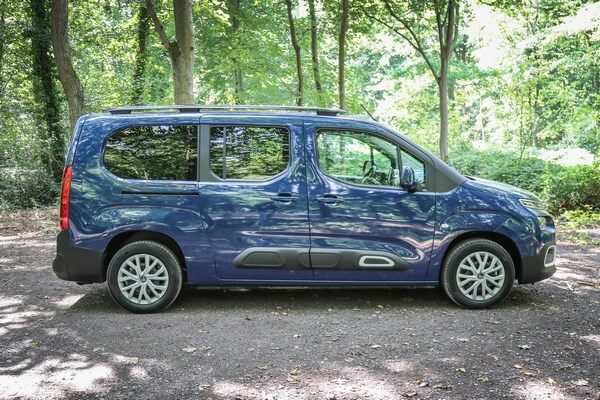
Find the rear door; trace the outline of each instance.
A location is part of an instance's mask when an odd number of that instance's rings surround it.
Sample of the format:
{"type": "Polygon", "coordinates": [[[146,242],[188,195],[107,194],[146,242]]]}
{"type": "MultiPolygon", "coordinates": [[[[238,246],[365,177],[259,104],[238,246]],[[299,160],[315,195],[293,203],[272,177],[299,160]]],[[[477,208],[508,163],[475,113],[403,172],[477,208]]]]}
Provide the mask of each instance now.
{"type": "Polygon", "coordinates": [[[249,281],[263,282],[312,280],[313,276],[309,260],[309,233],[303,127],[301,116],[262,116],[224,113],[204,114],[201,120],[200,148],[201,153],[200,209],[210,223],[207,233],[213,248],[217,275],[220,279],[232,281],[249,281]]]}
{"type": "Polygon", "coordinates": [[[315,280],[340,282],[425,281],[434,234],[435,204],[435,193],[427,191],[427,165],[429,160],[427,155],[412,148],[398,137],[373,124],[339,119],[325,124],[315,118],[314,123],[305,122],[305,130],[307,134],[309,210],[311,229],[311,262],[315,275],[315,280]],[[408,192],[400,187],[400,172],[404,166],[411,166],[420,184],[417,192],[408,192]]]}

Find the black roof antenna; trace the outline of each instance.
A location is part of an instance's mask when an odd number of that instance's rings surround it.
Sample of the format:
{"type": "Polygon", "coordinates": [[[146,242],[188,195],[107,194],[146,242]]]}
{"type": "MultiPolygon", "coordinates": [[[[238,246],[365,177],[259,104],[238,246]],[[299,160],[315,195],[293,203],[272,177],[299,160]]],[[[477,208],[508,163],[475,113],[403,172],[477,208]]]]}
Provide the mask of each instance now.
{"type": "Polygon", "coordinates": [[[377,122],[379,121],[375,118],[374,117],[368,110],[364,105],[364,104],[360,103],[361,107],[368,115],[372,120],[377,122]]]}

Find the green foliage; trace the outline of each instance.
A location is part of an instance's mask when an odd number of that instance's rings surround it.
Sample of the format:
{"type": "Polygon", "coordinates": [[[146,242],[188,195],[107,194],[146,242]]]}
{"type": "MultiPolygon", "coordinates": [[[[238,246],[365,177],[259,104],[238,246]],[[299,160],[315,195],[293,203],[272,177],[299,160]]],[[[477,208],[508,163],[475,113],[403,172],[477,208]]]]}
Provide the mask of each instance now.
{"type": "Polygon", "coordinates": [[[541,193],[544,187],[544,183],[542,178],[548,168],[549,164],[537,158],[531,157],[519,157],[518,153],[499,150],[492,150],[480,151],[463,147],[453,152],[452,165],[463,174],[471,176],[476,176],[506,183],[531,191],[537,194],[541,193]]]}
{"type": "Polygon", "coordinates": [[[19,209],[28,208],[51,204],[56,200],[61,186],[48,177],[48,171],[41,169],[32,170],[26,169],[19,170],[0,170],[0,193],[2,193],[0,200],[0,209],[19,209]]]}
{"type": "Polygon", "coordinates": [[[600,212],[600,162],[596,161],[593,165],[563,166],[534,157],[520,157],[513,152],[497,150],[490,150],[480,151],[464,148],[455,152],[452,164],[458,170],[465,174],[503,182],[528,190],[540,196],[546,203],[550,212],[556,215],[569,210],[586,210],[590,212],[600,212]]]}
{"type": "Polygon", "coordinates": [[[600,211],[594,211],[590,208],[585,208],[585,209],[565,211],[560,217],[560,219],[567,223],[570,227],[575,228],[582,228],[600,225],[600,211]]]}
{"type": "Polygon", "coordinates": [[[543,194],[551,208],[552,212],[558,213],[569,210],[579,210],[600,211],[600,162],[596,161],[593,165],[589,166],[584,165],[578,166],[563,167],[551,165],[544,177],[544,190],[543,194]]]}
{"type": "MultiPolygon", "coordinates": [[[[459,35],[449,67],[449,119],[450,161],[465,173],[511,183],[543,195],[556,213],[587,205],[597,210],[597,165],[590,167],[561,167],[527,155],[529,149],[583,148],[600,156],[600,82],[598,4],[584,0],[495,0],[487,2],[462,2],[459,35]],[[498,150],[473,151],[473,143],[498,150]]],[[[238,1],[229,0],[193,1],[196,57],[195,69],[196,101],[202,103],[294,104],[296,81],[294,54],[290,44],[285,4],[279,0],[238,1]],[[239,76],[243,76],[241,91],[236,85],[239,76]]],[[[47,29],[32,19],[31,2],[0,1],[0,196],[2,204],[31,204],[54,200],[44,195],[58,192],[39,180],[48,169],[47,158],[61,159],[60,154],[49,154],[69,140],[66,101],[58,84],[52,115],[62,119],[49,125],[41,119],[40,94],[32,51],[32,38],[48,44],[47,29]]],[[[86,112],[98,112],[108,106],[137,102],[144,104],[172,104],[171,62],[150,22],[146,34],[139,35],[141,1],[104,0],[100,2],[69,2],[69,32],[73,61],[86,93],[86,112]],[[145,37],[145,44],[140,51],[140,38],[145,37]]],[[[383,0],[351,1],[346,63],[346,109],[351,113],[363,113],[363,105],[374,116],[433,152],[438,152],[439,104],[437,85],[422,56],[397,35],[364,15],[363,9],[391,23],[383,0]]],[[[304,68],[305,103],[337,107],[339,1],[315,0],[322,94],[318,96],[313,79],[310,49],[310,21],[306,1],[292,0],[304,68]]],[[[429,2],[410,1],[393,3],[405,17],[419,22],[413,26],[438,69],[439,40],[429,2]]],[[[168,37],[175,38],[171,0],[153,0],[168,37]]],[[[49,0],[34,1],[49,6],[49,0]]],[[[348,151],[347,157],[359,156],[348,151]]]]}

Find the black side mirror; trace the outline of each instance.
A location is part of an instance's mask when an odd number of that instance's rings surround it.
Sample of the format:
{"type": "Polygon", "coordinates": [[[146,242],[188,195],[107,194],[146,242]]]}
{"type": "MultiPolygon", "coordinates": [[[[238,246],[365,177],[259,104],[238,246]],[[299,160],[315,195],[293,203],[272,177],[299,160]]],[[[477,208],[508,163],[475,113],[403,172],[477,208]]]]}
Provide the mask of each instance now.
{"type": "Polygon", "coordinates": [[[415,177],[415,173],[413,168],[409,166],[404,166],[402,170],[400,181],[400,186],[409,192],[415,192],[417,189],[417,183],[415,177]]]}

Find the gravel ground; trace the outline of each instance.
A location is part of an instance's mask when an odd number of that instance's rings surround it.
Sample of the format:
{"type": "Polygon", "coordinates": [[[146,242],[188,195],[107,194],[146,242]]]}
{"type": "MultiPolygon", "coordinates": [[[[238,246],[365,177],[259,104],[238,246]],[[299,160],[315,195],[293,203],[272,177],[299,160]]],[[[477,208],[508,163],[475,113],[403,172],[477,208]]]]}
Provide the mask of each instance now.
{"type": "Polygon", "coordinates": [[[112,302],[104,285],[79,286],[58,280],[52,272],[56,218],[50,210],[0,215],[0,399],[124,398],[273,399],[363,399],[436,398],[600,399],[600,248],[560,242],[558,273],[551,279],[533,286],[516,287],[507,301],[493,310],[471,311],[457,308],[437,289],[350,290],[316,289],[227,290],[185,289],[171,309],[156,315],[135,315],[124,312],[112,302]]]}

